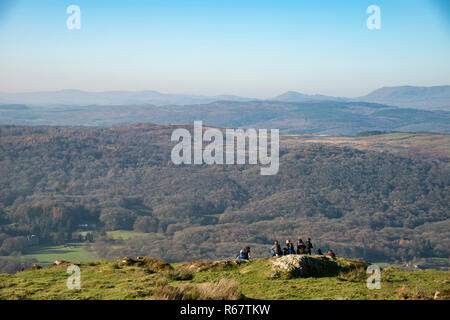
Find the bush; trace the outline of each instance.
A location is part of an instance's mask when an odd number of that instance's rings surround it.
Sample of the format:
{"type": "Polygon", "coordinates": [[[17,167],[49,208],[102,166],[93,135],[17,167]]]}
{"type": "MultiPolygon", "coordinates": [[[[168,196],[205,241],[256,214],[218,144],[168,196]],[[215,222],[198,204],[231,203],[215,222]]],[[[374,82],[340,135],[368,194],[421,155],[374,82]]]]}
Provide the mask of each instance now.
{"type": "Polygon", "coordinates": [[[413,289],[405,286],[402,286],[401,288],[397,290],[397,295],[398,299],[403,300],[420,300],[431,299],[431,297],[427,298],[425,294],[418,288],[417,287],[413,289]]]}
{"type": "Polygon", "coordinates": [[[167,278],[170,280],[175,281],[188,280],[192,280],[194,277],[194,273],[190,271],[186,270],[172,270],[167,273],[167,278]]]}

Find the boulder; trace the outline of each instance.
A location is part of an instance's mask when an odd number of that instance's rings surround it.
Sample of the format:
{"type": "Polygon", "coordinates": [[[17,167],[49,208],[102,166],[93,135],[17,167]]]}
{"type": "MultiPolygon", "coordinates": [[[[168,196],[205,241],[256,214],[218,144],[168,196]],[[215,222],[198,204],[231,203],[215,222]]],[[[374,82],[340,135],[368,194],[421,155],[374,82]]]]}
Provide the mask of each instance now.
{"type": "Polygon", "coordinates": [[[30,268],[29,270],[38,270],[43,268],[38,264],[33,264],[30,268]]]}
{"type": "Polygon", "coordinates": [[[277,275],[285,275],[289,277],[311,277],[334,276],[338,274],[341,268],[336,260],[325,256],[296,255],[289,255],[280,257],[271,259],[272,269],[277,275]]]}
{"type": "Polygon", "coordinates": [[[441,292],[440,291],[436,291],[433,299],[435,300],[439,300],[441,296],[441,292]]]}
{"type": "Polygon", "coordinates": [[[135,260],[134,260],[130,257],[125,257],[121,259],[120,263],[123,265],[133,265],[135,260]]]}
{"type": "Polygon", "coordinates": [[[50,266],[51,267],[65,266],[69,266],[71,263],[64,260],[57,260],[53,262],[50,266]]]}

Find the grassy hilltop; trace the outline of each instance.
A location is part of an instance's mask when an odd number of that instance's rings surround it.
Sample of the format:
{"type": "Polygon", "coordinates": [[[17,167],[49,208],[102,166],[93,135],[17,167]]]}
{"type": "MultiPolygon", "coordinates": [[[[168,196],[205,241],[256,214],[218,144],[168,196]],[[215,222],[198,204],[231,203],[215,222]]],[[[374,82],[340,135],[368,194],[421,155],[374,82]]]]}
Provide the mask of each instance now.
{"type": "Polygon", "coordinates": [[[270,259],[211,261],[204,260],[185,263],[170,264],[153,258],[142,258],[136,259],[126,258],[115,261],[98,261],[75,263],[81,268],[81,290],[69,290],[66,285],[69,275],[66,271],[70,263],[60,261],[45,268],[35,267],[13,275],[0,274],[0,299],[450,299],[450,272],[431,270],[411,272],[393,268],[381,269],[381,289],[368,290],[366,284],[368,263],[340,258],[334,259],[322,256],[311,256],[293,255],[270,259]]]}

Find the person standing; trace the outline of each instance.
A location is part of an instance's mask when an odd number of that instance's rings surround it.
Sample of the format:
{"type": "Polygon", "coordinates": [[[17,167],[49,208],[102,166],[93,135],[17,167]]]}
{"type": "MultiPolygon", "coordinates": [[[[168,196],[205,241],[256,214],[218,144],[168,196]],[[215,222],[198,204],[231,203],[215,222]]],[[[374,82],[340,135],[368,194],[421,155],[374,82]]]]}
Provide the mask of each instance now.
{"type": "Polygon", "coordinates": [[[296,253],[293,243],[289,241],[289,254],[296,254],[296,253]]]}
{"type": "Polygon", "coordinates": [[[306,252],[306,246],[301,238],[299,238],[297,242],[297,254],[305,254],[306,252]]]}
{"type": "Polygon", "coordinates": [[[309,238],[307,239],[306,248],[306,253],[309,255],[311,255],[312,250],[313,246],[311,240],[311,238],[309,238]]]}
{"type": "Polygon", "coordinates": [[[293,246],[292,242],[288,239],[287,241],[286,239],[285,245],[286,245],[283,249],[283,251],[284,255],[295,254],[294,246],[293,246]]]}

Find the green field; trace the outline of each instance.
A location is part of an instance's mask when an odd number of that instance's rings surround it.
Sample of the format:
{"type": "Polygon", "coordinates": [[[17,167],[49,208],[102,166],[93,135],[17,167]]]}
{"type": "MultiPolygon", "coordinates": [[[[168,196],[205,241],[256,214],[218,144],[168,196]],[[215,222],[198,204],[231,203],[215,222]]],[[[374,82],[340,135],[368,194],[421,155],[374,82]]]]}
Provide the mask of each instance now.
{"type": "MultiPolygon", "coordinates": [[[[129,230],[116,230],[112,231],[107,231],[106,233],[108,237],[113,239],[116,240],[127,240],[138,237],[145,236],[149,236],[147,235],[149,234],[140,232],[129,230]]],[[[89,231],[85,231],[75,232],[74,235],[79,235],[86,236],[86,234],[90,233],[94,233],[95,235],[96,230],[87,230],[89,231]]]]}
{"type": "Polygon", "coordinates": [[[67,244],[63,246],[38,246],[30,247],[22,256],[23,259],[36,259],[40,265],[48,265],[52,263],[56,260],[78,261],[81,262],[91,261],[96,259],[95,255],[94,255],[86,249],[85,245],[77,244],[67,244]]]}
{"type": "Polygon", "coordinates": [[[381,273],[381,289],[369,290],[366,285],[367,276],[366,271],[367,263],[339,258],[335,259],[315,256],[308,258],[309,274],[278,273],[273,270],[273,263],[277,258],[252,260],[248,262],[240,260],[216,261],[198,261],[189,263],[172,265],[150,258],[136,260],[128,259],[113,261],[96,261],[79,263],[81,271],[81,290],[69,290],[66,285],[68,276],[66,269],[68,264],[33,270],[29,270],[12,275],[0,274],[0,299],[277,299],[298,300],[321,299],[435,299],[450,299],[450,272],[430,270],[411,272],[393,268],[383,269],[381,273]],[[321,267],[320,273],[316,274],[321,267]]]}
{"type": "Polygon", "coordinates": [[[127,240],[138,237],[147,235],[149,234],[134,231],[126,230],[116,230],[114,231],[108,231],[107,234],[110,237],[117,240],[121,239],[123,240],[127,240]]]}

